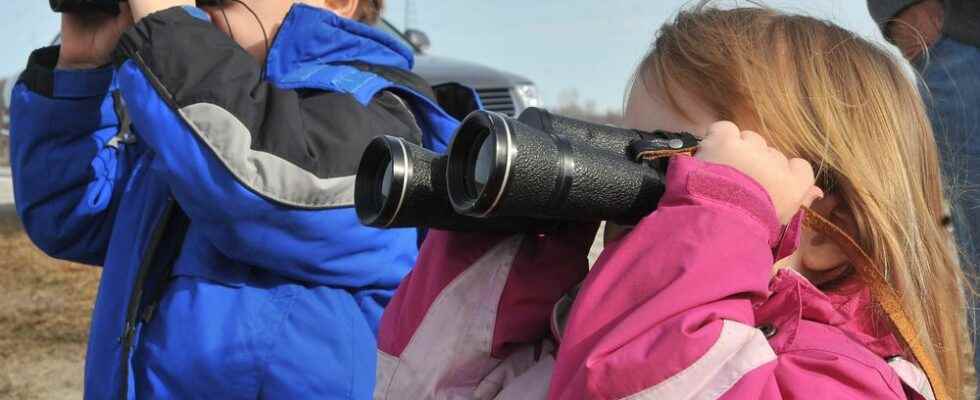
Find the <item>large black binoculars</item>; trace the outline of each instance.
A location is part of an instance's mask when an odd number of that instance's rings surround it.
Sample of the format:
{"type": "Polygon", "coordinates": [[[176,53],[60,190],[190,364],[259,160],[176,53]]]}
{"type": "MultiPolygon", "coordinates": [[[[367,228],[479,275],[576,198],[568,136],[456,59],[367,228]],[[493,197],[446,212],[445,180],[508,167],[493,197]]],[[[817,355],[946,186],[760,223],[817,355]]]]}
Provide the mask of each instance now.
{"type": "Polygon", "coordinates": [[[399,138],[385,136],[374,139],[362,156],[355,183],[355,206],[362,224],[377,227],[421,227],[469,231],[531,231],[545,229],[562,221],[594,221],[607,220],[623,223],[634,223],[654,210],[665,189],[666,157],[675,153],[693,152],[700,140],[691,134],[660,131],[646,132],[592,123],[552,114],[542,109],[528,108],[516,119],[488,111],[475,111],[465,118],[455,133],[447,154],[440,155],[399,138]]]}
{"type": "MultiPolygon", "coordinates": [[[[109,13],[114,15],[119,13],[119,3],[126,1],[124,0],[49,0],[51,9],[56,12],[78,12],[99,11],[109,13]]],[[[222,4],[225,0],[197,0],[197,5],[204,6],[218,5],[222,4]]]]}

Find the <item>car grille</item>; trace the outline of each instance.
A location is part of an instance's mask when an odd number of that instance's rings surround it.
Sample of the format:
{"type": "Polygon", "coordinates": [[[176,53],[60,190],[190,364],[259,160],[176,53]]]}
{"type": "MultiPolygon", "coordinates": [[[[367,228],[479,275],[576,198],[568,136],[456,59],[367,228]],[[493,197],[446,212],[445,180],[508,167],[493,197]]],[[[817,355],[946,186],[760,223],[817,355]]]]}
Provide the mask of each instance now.
{"type": "Polygon", "coordinates": [[[491,88],[489,89],[477,89],[477,92],[484,107],[484,109],[502,113],[513,117],[515,113],[515,104],[509,88],[491,88]]]}

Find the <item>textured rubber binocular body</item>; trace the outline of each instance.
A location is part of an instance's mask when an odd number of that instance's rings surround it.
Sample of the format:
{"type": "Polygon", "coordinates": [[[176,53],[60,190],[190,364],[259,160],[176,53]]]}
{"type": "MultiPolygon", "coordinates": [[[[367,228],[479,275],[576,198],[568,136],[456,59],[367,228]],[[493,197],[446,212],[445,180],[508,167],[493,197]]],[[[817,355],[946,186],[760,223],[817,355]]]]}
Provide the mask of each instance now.
{"type": "Polygon", "coordinates": [[[464,119],[455,133],[447,155],[439,155],[402,139],[387,136],[375,139],[362,156],[355,184],[355,204],[361,223],[377,227],[428,227],[452,230],[527,231],[547,231],[570,221],[593,221],[608,220],[623,223],[634,223],[654,210],[665,189],[666,158],[671,154],[693,151],[700,140],[688,133],[646,132],[591,123],[553,114],[531,107],[515,119],[494,112],[475,111],[464,119]]]}

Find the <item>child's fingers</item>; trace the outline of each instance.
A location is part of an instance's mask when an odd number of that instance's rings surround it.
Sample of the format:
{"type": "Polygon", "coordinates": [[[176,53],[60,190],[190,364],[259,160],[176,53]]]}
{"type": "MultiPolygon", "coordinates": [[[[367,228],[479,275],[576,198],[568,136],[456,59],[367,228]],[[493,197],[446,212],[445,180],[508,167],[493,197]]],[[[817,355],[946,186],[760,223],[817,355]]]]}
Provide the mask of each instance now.
{"type": "Polygon", "coordinates": [[[794,178],[808,187],[813,185],[815,181],[815,175],[811,164],[806,160],[799,158],[793,158],[788,161],[790,171],[794,178]]]}
{"type": "Polygon", "coordinates": [[[740,134],[741,139],[745,142],[759,148],[769,148],[765,140],[762,136],[755,132],[751,131],[742,131],[740,134]]]}
{"type": "Polygon", "coordinates": [[[784,166],[788,165],[789,159],[780,151],[774,148],[770,147],[765,147],[766,154],[775,162],[779,165],[784,166]]]}
{"type": "Polygon", "coordinates": [[[810,207],[815,201],[824,197],[824,193],[819,187],[815,186],[811,186],[810,188],[804,197],[802,202],[802,206],[806,207],[810,207]]]}
{"type": "Polygon", "coordinates": [[[721,141],[733,138],[738,136],[740,132],[738,127],[733,123],[729,121],[719,121],[710,125],[706,133],[705,141],[721,141]]]}

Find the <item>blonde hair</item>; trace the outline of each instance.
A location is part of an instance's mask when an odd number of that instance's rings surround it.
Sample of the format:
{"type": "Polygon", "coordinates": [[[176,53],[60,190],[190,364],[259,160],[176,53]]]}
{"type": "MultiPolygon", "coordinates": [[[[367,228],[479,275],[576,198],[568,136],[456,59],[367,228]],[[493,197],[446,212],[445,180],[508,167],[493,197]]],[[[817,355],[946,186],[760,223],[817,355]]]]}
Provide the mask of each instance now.
{"type": "Polygon", "coordinates": [[[810,160],[818,172],[818,186],[839,196],[856,224],[856,239],[900,296],[928,355],[938,364],[949,394],[972,400],[976,382],[972,372],[972,346],[966,333],[965,279],[951,247],[949,234],[942,225],[944,196],[936,146],[922,100],[913,82],[888,52],[829,22],[805,16],[788,15],[763,7],[720,9],[703,3],[679,13],[675,19],[661,28],[652,49],[638,69],[636,77],[664,89],[668,103],[676,105],[670,86],[686,89],[723,118],[762,133],[773,146],[790,155],[810,160]]]}

